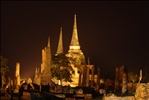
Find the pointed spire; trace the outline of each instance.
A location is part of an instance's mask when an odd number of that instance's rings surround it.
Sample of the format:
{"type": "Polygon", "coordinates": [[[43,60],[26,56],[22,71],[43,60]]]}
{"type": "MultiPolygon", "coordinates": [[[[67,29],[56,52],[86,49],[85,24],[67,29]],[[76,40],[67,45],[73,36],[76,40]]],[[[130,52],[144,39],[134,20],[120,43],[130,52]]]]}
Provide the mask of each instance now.
{"type": "Polygon", "coordinates": [[[88,56],[88,65],[90,65],[90,60],[88,56]]]}
{"type": "Polygon", "coordinates": [[[62,34],[62,28],[61,26],[60,31],[59,42],[58,43],[57,54],[63,53],[63,47],[62,34]]]}
{"type": "Polygon", "coordinates": [[[77,26],[76,17],[76,13],[74,16],[74,24],[73,29],[71,42],[70,46],[80,46],[79,43],[78,37],[77,26]]]}
{"type": "Polygon", "coordinates": [[[48,42],[47,47],[50,47],[50,35],[48,38],[48,42]]]}

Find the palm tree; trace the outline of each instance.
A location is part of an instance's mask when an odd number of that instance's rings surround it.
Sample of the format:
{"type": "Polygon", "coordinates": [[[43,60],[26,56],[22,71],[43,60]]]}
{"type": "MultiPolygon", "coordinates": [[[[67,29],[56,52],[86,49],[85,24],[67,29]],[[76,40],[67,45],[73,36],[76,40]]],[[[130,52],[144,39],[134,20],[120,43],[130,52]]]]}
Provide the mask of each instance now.
{"type": "Polygon", "coordinates": [[[60,54],[54,55],[52,58],[52,62],[51,60],[52,64],[51,73],[52,78],[57,78],[55,79],[60,80],[61,84],[63,79],[65,82],[72,82],[72,78],[71,80],[72,76],[72,73],[73,75],[74,71],[70,64],[68,57],[64,56],[66,55],[62,53],[60,54]]]}

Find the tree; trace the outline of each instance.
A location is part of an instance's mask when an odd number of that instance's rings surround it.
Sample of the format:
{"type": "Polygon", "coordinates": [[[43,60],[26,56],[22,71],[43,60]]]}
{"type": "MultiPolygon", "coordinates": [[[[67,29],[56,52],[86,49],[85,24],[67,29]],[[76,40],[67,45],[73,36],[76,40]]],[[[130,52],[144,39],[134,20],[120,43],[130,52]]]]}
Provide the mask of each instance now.
{"type": "Polygon", "coordinates": [[[72,73],[73,75],[74,71],[70,64],[69,59],[70,58],[66,57],[63,53],[55,55],[52,57],[52,62],[51,60],[52,64],[51,73],[52,78],[56,78],[56,79],[61,81],[61,83],[63,79],[65,82],[72,82],[72,78],[71,80],[72,76],[72,73]]]}
{"type": "Polygon", "coordinates": [[[1,56],[0,57],[0,61],[1,59],[0,64],[0,76],[1,74],[0,79],[0,86],[2,86],[4,84],[5,80],[5,75],[8,70],[9,72],[9,68],[7,64],[8,64],[8,59],[1,56]]]}
{"type": "Polygon", "coordinates": [[[1,75],[5,75],[8,70],[9,72],[9,68],[7,64],[8,64],[8,59],[1,56],[0,57],[1,62],[0,60],[1,72],[0,70],[1,75]]]}

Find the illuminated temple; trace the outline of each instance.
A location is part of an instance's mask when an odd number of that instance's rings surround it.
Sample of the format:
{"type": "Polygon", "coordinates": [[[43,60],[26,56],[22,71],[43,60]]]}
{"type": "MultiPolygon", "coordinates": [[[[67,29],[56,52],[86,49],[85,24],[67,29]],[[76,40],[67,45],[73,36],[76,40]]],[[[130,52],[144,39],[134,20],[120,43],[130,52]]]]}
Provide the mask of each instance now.
{"type": "MultiPolygon", "coordinates": [[[[71,41],[68,52],[66,55],[67,57],[71,57],[73,60],[70,61],[71,65],[75,72],[73,75],[72,80],[74,82],[68,83],[70,82],[63,82],[63,85],[66,85],[71,84],[69,85],[73,87],[78,86],[89,86],[89,82],[91,84],[93,84],[94,81],[99,82],[99,81],[96,74],[96,76],[94,74],[94,65],[90,65],[89,60],[87,66],[86,64],[85,57],[81,49],[80,49],[81,47],[79,43],[79,41],[77,27],[76,15],[74,15],[74,23],[73,28],[71,41]],[[95,76],[96,77],[96,81],[95,78],[95,76]]],[[[41,68],[36,68],[35,73],[35,75],[34,82],[38,84],[51,84],[51,76],[49,72],[50,72],[50,67],[51,55],[50,38],[49,36],[48,41],[48,46],[43,49],[42,50],[42,59],[41,68]]],[[[55,55],[58,54],[63,53],[63,49],[62,32],[62,26],[60,29],[59,43],[58,41],[57,51],[55,55]]],[[[52,80],[56,83],[58,83],[58,80],[52,80]]]]}

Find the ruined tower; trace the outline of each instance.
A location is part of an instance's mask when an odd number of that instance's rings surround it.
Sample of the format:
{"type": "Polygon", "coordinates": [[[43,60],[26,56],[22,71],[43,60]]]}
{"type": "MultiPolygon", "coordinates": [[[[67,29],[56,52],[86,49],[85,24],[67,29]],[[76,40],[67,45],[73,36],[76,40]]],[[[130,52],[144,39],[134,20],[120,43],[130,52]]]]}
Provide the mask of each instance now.
{"type": "Polygon", "coordinates": [[[47,48],[46,46],[43,50],[42,48],[42,58],[41,71],[41,84],[46,84],[44,85],[51,83],[50,67],[51,59],[51,52],[50,41],[50,37],[48,37],[48,41],[47,48]]]}

